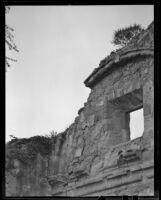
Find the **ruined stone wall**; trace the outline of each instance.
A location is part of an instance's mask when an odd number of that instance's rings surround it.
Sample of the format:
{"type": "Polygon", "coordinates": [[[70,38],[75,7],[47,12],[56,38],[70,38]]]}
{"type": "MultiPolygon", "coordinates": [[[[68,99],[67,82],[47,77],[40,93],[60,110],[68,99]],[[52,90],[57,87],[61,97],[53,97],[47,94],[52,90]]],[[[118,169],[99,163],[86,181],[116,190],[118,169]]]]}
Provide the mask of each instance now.
{"type": "MultiPolygon", "coordinates": [[[[122,164],[135,165],[148,161],[153,163],[153,110],[152,108],[153,104],[152,100],[153,90],[153,59],[150,58],[136,60],[135,62],[126,64],[125,66],[121,66],[98,84],[93,89],[84,108],[81,112],[75,123],[69,128],[67,135],[67,139],[64,144],[61,156],[63,157],[63,164],[60,160],[60,172],[66,175],[69,179],[67,183],[75,181],[75,185],[81,181],[101,174],[105,168],[117,168],[117,172],[120,170],[118,164],[120,151],[126,153],[131,150],[134,154],[134,161],[130,160],[122,164]],[[135,109],[142,106],[144,110],[144,130],[143,137],[137,139],[130,142],[129,116],[128,111],[135,109]],[[66,169],[61,170],[64,166],[66,166],[66,169]]],[[[73,195],[79,194],[78,190],[70,194],[73,195]]],[[[141,167],[140,168],[141,177],[143,175],[141,167]]],[[[83,188],[87,193],[87,187],[83,188]]],[[[113,195],[112,191],[108,195],[113,195]]],[[[133,182],[131,179],[131,185],[133,182]]],[[[90,189],[92,189],[92,184],[90,189]]]]}
{"type": "MultiPolygon", "coordinates": [[[[90,85],[91,91],[87,101],[79,111],[74,123],[62,134],[57,135],[52,142],[52,150],[50,154],[46,156],[38,154],[34,162],[29,165],[24,165],[20,162],[13,170],[19,169],[13,173],[15,178],[13,178],[17,185],[16,194],[7,189],[8,195],[32,195],[39,196],[43,195],[50,196],[54,195],[67,196],[124,195],[154,195],[154,176],[153,172],[154,164],[154,128],[153,124],[154,112],[154,84],[153,73],[154,67],[153,54],[143,50],[134,49],[126,56],[118,54],[111,58],[113,63],[112,65],[105,62],[104,66],[100,66],[98,70],[95,70],[86,83],[87,86],[90,85]],[[140,108],[143,107],[144,113],[144,129],[143,136],[130,141],[130,128],[129,126],[130,116],[129,112],[140,108]],[[23,173],[19,179],[17,174],[23,173]],[[102,75],[98,75],[102,71],[102,75]]],[[[148,29],[149,37],[146,30],[139,41],[147,48],[151,47],[152,31],[148,29]]]]}

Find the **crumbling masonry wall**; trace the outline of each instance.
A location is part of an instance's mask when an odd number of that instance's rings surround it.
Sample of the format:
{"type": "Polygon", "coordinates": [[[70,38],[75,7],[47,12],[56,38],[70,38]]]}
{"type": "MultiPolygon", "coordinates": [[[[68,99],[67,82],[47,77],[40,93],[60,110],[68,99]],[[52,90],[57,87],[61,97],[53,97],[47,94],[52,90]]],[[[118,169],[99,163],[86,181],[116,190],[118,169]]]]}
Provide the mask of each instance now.
{"type": "MultiPolygon", "coordinates": [[[[91,92],[83,108],[80,109],[74,123],[68,128],[64,134],[59,134],[52,143],[52,150],[50,155],[44,157],[39,154],[35,162],[28,166],[22,166],[20,160],[15,168],[23,172],[23,176],[24,180],[20,182],[17,177],[17,194],[25,195],[66,196],[72,196],[125,195],[154,195],[154,189],[154,126],[153,122],[154,116],[154,85],[153,72],[154,68],[153,53],[153,22],[149,27],[136,38],[133,39],[130,44],[107,57],[100,64],[85,81],[85,85],[91,88],[91,92]],[[144,113],[144,129],[143,136],[132,140],[130,138],[130,130],[129,125],[130,117],[129,112],[140,108],[143,107],[144,113]],[[33,177],[33,171],[35,175],[32,180],[31,174],[33,177]]],[[[12,196],[14,192],[10,192],[7,188],[8,194],[12,196]]]]}

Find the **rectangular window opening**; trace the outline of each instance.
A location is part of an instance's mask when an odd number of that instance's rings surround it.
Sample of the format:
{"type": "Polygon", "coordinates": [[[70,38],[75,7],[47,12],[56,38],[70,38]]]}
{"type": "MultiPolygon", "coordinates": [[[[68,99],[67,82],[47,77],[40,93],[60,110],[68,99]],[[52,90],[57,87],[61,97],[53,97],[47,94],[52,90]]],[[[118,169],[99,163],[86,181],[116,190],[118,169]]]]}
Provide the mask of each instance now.
{"type": "Polygon", "coordinates": [[[128,113],[130,113],[130,139],[132,140],[134,139],[142,136],[144,131],[144,121],[143,108],[142,108],[128,113]]]}

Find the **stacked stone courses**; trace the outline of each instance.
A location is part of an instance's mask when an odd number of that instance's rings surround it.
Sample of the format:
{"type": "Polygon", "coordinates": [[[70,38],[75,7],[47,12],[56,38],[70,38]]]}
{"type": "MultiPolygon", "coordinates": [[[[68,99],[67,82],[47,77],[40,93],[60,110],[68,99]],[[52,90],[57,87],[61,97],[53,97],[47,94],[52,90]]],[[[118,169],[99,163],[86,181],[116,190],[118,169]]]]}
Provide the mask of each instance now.
{"type": "Polygon", "coordinates": [[[95,69],[83,83],[92,90],[83,108],[78,111],[78,115],[64,134],[58,134],[52,145],[52,150],[50,154],[46,156],[38,154],[34,162],[29,165],[25,165],[19,160],[15,160],[16,164],[14,168],[23,174],[23,178],[18,178],[14,170],[12,177],[8,171],[6,193],[9,196],[109,196],[136,195],[141,196],[154,195],[154,73],[154,37],[153,33],[155,24],[151,23],[146,30],[143,31],[126,46],[112,53],[100,62],[99,67],[95,69]],[[130,112],[143,108],[144,118],[144,131],[142,136],[132,140],[130,138],[130,112]],[[9,186],[13,183],[13,178],[17,188],[11,190],[9,186]]]}

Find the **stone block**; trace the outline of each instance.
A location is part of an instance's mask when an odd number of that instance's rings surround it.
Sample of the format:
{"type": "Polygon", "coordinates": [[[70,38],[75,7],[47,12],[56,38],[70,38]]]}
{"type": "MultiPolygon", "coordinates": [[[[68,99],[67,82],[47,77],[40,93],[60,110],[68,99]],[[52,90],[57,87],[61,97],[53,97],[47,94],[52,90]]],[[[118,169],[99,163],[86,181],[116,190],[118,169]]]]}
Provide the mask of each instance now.
{"type": "Polygon", "coordinates": [[[98,164],[92,165],[91,170],[91,174],[92,176],[97,174],[99,171],[103,166],[103,161],[99,161],[101,162],[96,163],[98,164]]]}
{"type": "Polygon", "coordinates": [[[75,155],[74,157],[80,157],[82,153],[82,148],[78,148],[77,150],[76,148],[75,155]]]}
{"type": "Polygon", "coordinates": [[[73,139],[72,135],[69,135],[69,146],[73,145],[72,144],[73,139]]]}
{"type": "Polygon", "coordinates": [[[116,96],[117,98],[123,95],[123,91],[121,87],[120,89],[116,89],[116,96]]]}
{"type": "Polygon", "coordinates": [[[121,132],[122,137],[122,141],[125,142],[130,140],[130,130],[128,129],[122,129],[121,132]]]}
{"type": "Polygon", "coordinates": [[[133,90],[132,85],[128,85],[126,89],[125,88],[123,93],[126,94],[130,92],[132,92],[132,88],[133,90]]]}
{"type": "Polygon", "coordinates": [[[13,161],[13,165],[15,168],[19,168],[20,166],[20,161],[18,159],[14,159],[13,161]]]}
{"type": "Polygon", "coordinates": [[[84,121],[82,124],[82,129],[86,129],[84,128],[88,127],[88,124],[84,121]]]}
{"type": "Polygon", "coordinates": [[[154,143],[154,131],[152,126],[151,129],[147,131],[144,131],[143,137],[144,139],[144,141],[148,141],[149,144],[149,141],[153,141],[154,143]],[[145,140],[145,138],[146,138],[146,139],[145,140]]]}
{"type": "Polygon", "coordinates": [[[115,92],[113,91],[111,91],[110,95],[109,93],[107,97],[108,101],[114,99],[115,97],[115,92]]]}
{"type": "MultiPolygon", "coordinates": [[[[144,117],[144,133],[149,131],[152,130],[154,130],[154,121],[152,117],[150,116],[146,117],[144,117]]],[[[144,136],[146,134],[142,135],[144,136]]]]}
{"type": "Polygon", "coordinates": [[[56,175],[48,176],[48,180],[47,178],[49,184],[53,187],[56,187],[61,186],[67,183],[68,179],[65,175],[59,174],[56,175]]]}
{"type": "Polygon", "coordinates": [[[154,160],[154,150],[153,149],[149,149],[145,151],[142,153],[142,161],[143,161],[146,162],[144,161],[154,160]]]}
{"type": "Polygon", "coordinates": [[[142,181],[142,172],[140,172],[136,174],[131,174],[130,176],[126,176],[122,177],[122,185],[128,184],[132,183],[131,184],[135,182],[139,182],[142,181]]]}
{"type": "Polygon", "coordinates": [[[95,105],[98,106],[103,106],[104,104],[104,102],[105,101],[101,100],[95,105]]]}
{"type": "Polygon", "coordinates": [[[83,136],[79,136],[81,137],[78,137],[77,141],[77,145],[80,146],[82,146],[84,142],[84,140],[83,136]]]}
{"type": "Polygon", "coordinates": [[[129,149],[124,152],[122,152],[119,156],[117,164],[118,162],[118,166],[119,166],[130,163],[130,162],[134,161],[141,160],[141,155],[142,155],[140,150],[136,149],[129,149]]]}
{"type": "Polygon", "coordinates": [[[83,112],[81,112],[80,115],[80,121],[81,123],[85,121],[85,117],[83,112]]]}
{"type": "Polygon", "coordinates": [[[89,176],[89,172],[87,170],[79,168],[78,166],[76,169],[75,167],[73,174],[76,179],[84,178],[85,177],[89,176]]]}
{"type": "Polygon", "coordinates": [[[143,106],[144,108],[144,116],[149,115],[150,115],[152,111],[151,110],[151,105],[146,103],[145,102],[143,106]]]}
{"type": "Polygon", "coordinates": [[[154,196],[154,189],[152,188],[147,188],[142,190],[141,190],[138,195],[139,196],[154,196]]]}
{"type": "Polygon", "coordinates": [[[101,131],[102,126],[103,127],[104,122],[103,121],[99,123],[97,123],[97,124],[94,128],[91,134],[91,137],[94,138],[98,135],[102,133],[100,133],[101,131]]]}
{"type": "Polygon", "coordinates": [[[116,127],[114,122],[112,120],[111,123],[108,123],[108,130],[112,131],[116,130],[116,127]]]}
{"type": "Polygon", "coordinates": [[[90,127],[94,125],[95,117],[95,115],[91,115],[89,119],[89,125],[90,127]]]}

